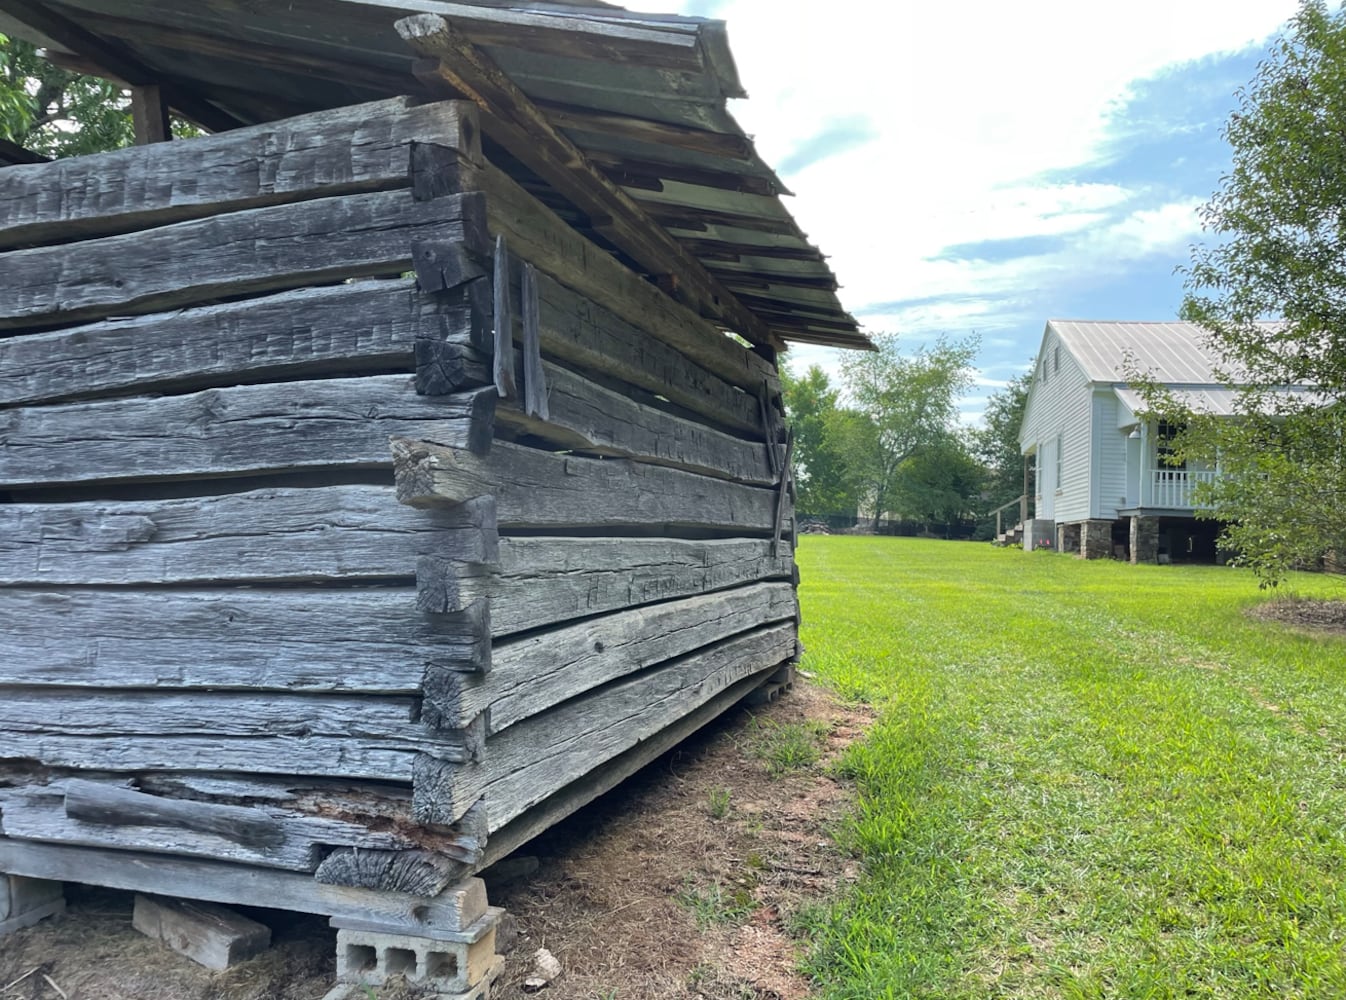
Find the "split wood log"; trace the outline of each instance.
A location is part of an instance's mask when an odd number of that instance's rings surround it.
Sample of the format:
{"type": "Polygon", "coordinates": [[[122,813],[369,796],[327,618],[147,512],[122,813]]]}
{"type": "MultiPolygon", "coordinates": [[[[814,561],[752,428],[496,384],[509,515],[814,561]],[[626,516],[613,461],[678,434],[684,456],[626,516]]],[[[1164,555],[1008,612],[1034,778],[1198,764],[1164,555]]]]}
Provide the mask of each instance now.
{"type": "Polygon", "coordinates": [[[517,394],[512,363],[512,312],[510,294],[510,258],[504,236],[497,235],[494,249],[492,273],[493,305],[492,346],[493,368],[493,383],[501,399],[515,398],[517,394]]]}
{"type": "Polygon", "coordinates": [[[416,593],[409,587],[383,590],[328,589],[318,590],[0,590],[0,616],[7,622],[0,643],[0,685],[38,687],[198,689],[349,693],[414,694],[431,684],[445,684],[443,672],[486,670],[491,662],[489,627],[482,604],[471,613],[431,616],[416,610],[416,593]]]}
{"type": "MultiPolygon", "coordinates": [[[[541,357],[540,314],[537,271],[532,264],[526,263],[522,269],[521,284],[522,357],[520,367],[522,371],[524,387],[523,412],[529,417],[546,422],[549,418],[548,388],[541,357]]],[[[506,355],[512,358],[514,352],[510,351],[506,355]]]]}
{"type": "Polygon", "coordinates": [[[130,317],[54,331],[0,339],[0,406],[119,394],[174,391],[292,378],[412,371],[421,340],[443,345],[449,353],[437,366],[442,384],[439,395],[489,383],[451,358],[472,348],[475,328],[485,321],[474,312],[480,307],[464,292],[425,299],[407,279],[371,280],[278,293],[264,297],[140,317],[130,317]]]}
{"type": "Polygon", "coordinates": [[[271,945],[271,929],[265,925],[215,904],[173,899],[154,899],[137,893],[134,900],[132,925],[136,930],[212,970],[225,970],[260,953],[271,945]]]}
{"type": "Polygon", "coordinates": [[[438,605],[422,590],[420,601],[426,611],[449,614],[488,602],[490,609],[490,629],[496,637],[618,610],[770,580],[792,580],[795,565],[789,555],[772,557],[770,539],[687,540],[663,538],[522,537],[501,538],[499,562],[492,572],[474,574],[466,569],[449,566],[438,605]]]}
{"type": "MultiPolygon", "coordinates": [[[[85,821],[68,816],[63,805],[62,781],[50,785],[0,789],[1,828],[7,838],[102,848],[115,851],[145,850],[157,853],[235,861],[244,864],[302,872],[314,872],[326,851],[334,847],[354,846],[383,850],[415,848],[416,842],[393,832],[374,831],[359,824],[329,817],[305,816],[278,807],[248,807],[245,811],[254,812],[275,823],[282,835],[280,842],[266,847],[241,844],[234,838],[159,823],[147,816],[139,823],[112,825],[85,821]]],[[[176,800],[162,800],[189,807],[236,808],[176,800]]]]}
{"type": "Polygon", "coordinates": [[[493,671],[481,679],[444,674],[444,684],[426,688],[424,710],[427,721],[437,718],[444,729],[465,725],[486,711],[491,735],[586,691],[766,624],[795,619],[798,607],[793,587],[787,582],[762,584],[656,604],[591,619],[498,644],[493,650],[493,671]]]}
{"type": "Polygon", "coordinates": [[[285,839],[284,829],[274,819],[256,810],[234,806],[165,799],[123,787],[76,779],[65,782],[65,812],[68,817],[101,825],[156,825],[214,834],[245,846],[266,848],[279,846],[285,839]]]}
{"type": "Polygon", "coordinates": [[[210,389],[181,396],[147,397],[0,410],[0,486],[72,483],[105,480],[223,476],[327,467],[387,467],[389,436],[417,436],[474,451],[488,450],[493,432],[495,394],[486,388],[448,397],[418,396],[410,378],[403,374],[346,379],[327,379],[210,389]]]}
{"type": "Polygon", "coordinates": [[[50,845],[0,838],[0,870],[20,875],[244,905],[265,901],[269,907],[335,916],[382,925],[390,931],[425,937],[441,931],[458,931],[456,903],[398,893],[323,884],[308,875],[215,861],[172,858],[145,853],[50,845]]]}
{"type": "Polygon", "coordinates": [[[795,629],[793,623],[756,630],[566,702],[547,713],[524,720],[492,738],[489,755],[476,764],[464,766],[423,754],[416,760],[413,799],[415,816],[425,822],[451,823],[479,799],[484,799],[490,830],[495,831],[562,788],[652,736],[744,678],[768,672],[794,653],[795,629]]]}
{"type": "Polygon", "coordinates": [[[484,199],[476,193],[416,202],[406,190],[317,199],[243,211],[83,242],[76,253],[68,245],[11,251],[0,257],[10,292],[0,304],[0,330],[162,310],[227,296],[259,293],[366,276],[393,276],[411,270],[413,243],[426,239],[464,241],[470,246],[486,246],[484,199]]]}
{"type": "Polygon", "coordinates": [[[124,232],[230,211],[260,207],[318,194],[326,196],[410,186],[411,157],[418,143],[451,148],[469,162],[481,161],[476,107],[464,102],[443,102],[414,106],[409,98],[401,97],[369,104],[341,108],[203,137],[164,148],[134,148],[7,170],[0,194],[0,248],[124,232]]]}
{"type": "Polygon", "coordinates": [[[635,401],[555,364],[541,363],[547,394],[547,416],[531,417],[515,402],[499,403],[495,416],[499,424],[567,448],[607,455],[632,458],[685,471],[764,486],[775,484],[773,470],[768,466],[761,441],[749,441],[635,401]]]}
{"type": "Polygon", "coordinates": [[[429,556],[472,563],[494,563],[499,554],[493,501],[486,497],[455,507],[413,511],[396,503],[392,487],[353,485],[309,488],[284,488],[169,500],[0,504],[0,585],[113,585],[220,582],[386,581],[413,577],[418,557],[429,556]]]}
{"type": "Polygon", "coordinates": [[[415,506],[460,503],[478,496],[494,495],[502,528],[554,529],[583,525],[586,529],[619,528],[653,532],[675,527],[739,532],[770,532],[774,523],[774,495],[772,491],[673,469],[621,459],[606,460],[554,454],[498,441],[487,456],[477,456],[465,450],[399,437],[392,444],[399,501],[415,506]]]}
{"type": "Polygon", "coordinates": [[[445,889],[464,878],[472,865],[436,853],[424,851],[374,851],[362,850],[338,850],[323,860],[315,874],[316,881],[328,884],[407,893],[421,897],[436,897],[445,889]]]}
{"type": "Polygon", "coordinates": [[[504,235],[514,252],[566,285],[667,344],[706,369],[733,384],[754,392],[763,378],[777,379],[774,365],[727,336],[712,323],[679,304],[584,237],[538,201],[502,171],[489,166],[480,175],[483,190],[488,194],[487,208],[491,232],[504,235]]]}

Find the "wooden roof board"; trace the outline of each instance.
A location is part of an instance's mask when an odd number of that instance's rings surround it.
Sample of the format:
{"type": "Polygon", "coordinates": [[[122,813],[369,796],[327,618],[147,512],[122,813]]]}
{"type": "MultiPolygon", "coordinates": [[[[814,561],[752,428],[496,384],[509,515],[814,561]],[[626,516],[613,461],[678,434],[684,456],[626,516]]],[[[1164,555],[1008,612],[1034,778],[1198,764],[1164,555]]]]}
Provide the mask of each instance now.
{"type": "MultiPolygon", "coordinates": [[[[558,106],[575,117],[600,116],[603,128],[579,128],[559,114],[566,137],[680,241],[706,255],[700,264],[730,287],[777,300],[778,308],[757,310],[762,320],[787,340],[810,338],[809,323],[845,328],[855,324],[831,291],[836,282],[824,261],[801,259],[817,255],[776,195],[785,189],[726,109],[725,99],[742,93],[722,22],[671,15],[644,15],[593,3],[514,3],[507,0],[291,0],[274,4],[242,0],[28,0],[32,4],[70,19],[94,36],[121,44],[157,75],[249,123],[405,93],[430,96],[410,73],[414,56],[393,27],[398,18],[417,12],[440,13],[496,63],[525,97],[544,110],[558,106]],[[792,317],[793,293],[807,290],[811,312],[792,317]]],[[[847,346],[868,347],[867,339],[856,333],[847,346]]]]}

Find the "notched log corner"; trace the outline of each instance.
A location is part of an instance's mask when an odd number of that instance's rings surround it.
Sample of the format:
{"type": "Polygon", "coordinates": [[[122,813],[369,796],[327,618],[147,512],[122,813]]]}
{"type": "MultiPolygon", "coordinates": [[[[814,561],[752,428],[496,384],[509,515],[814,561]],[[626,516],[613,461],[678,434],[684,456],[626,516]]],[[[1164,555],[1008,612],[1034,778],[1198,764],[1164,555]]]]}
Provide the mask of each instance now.
{"type": "Polygon", "coordinates": [[[440,471],[452,471],[463,464],[455,449],[440,447],[428,442],[395,436],[390,439],[398,501],[409,506],[425,508],[441,505],[460,504],[472,499],[489,495],[491,490],[485,482],[474,483],[475,488],[446,492],[438,481],[440,471]]]}
{"type": "Polygon", "coordinates": [[[433,897],[463,878],[471,865],[439,853],[427,851],[398,851],[339,849],[327,857],[319,866],[315,874],[316,881],[324,884],[355,887],[384,891],[403,892],[423,897],[433,897]]]}

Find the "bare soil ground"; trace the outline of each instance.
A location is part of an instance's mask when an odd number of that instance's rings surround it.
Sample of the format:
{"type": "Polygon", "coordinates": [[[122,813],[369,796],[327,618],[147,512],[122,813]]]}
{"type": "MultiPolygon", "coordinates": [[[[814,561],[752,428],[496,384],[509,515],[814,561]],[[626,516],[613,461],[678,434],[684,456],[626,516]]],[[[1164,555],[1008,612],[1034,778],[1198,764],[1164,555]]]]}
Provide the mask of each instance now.
{"type": "MultiPolygon", "coordinates": [[[[545,948],[558,958],[564,971],[540,996],[554,1000],[693,998],[709,1000],[799,1000],[810,988],[796,969],[801,945],[791,926],[801,908],[822,901],[855,875],[854,865],[833,841],[832,832],[851,804],[851,791],[827,767],[870,721],[864,710],[841,706],[804,681],[769,707],[736,709],[524,850],[539,860],[537,871],[512,883],[491,885],[490,898],[517,918],[518,940],[492,997],[521,998],[536,949],[545,948]]],[[[132,894],[71,885],[67,914],[0,940],[0,1000],[317,1000],[334,982],[335,934],[322,918],[260,910],[245,911],[273,927],[274,947],[225,973],[211,973],[131,929],[132,894]]],[[[416,996],[413,990],[388,986],[375,991],[377,1000],[416,996]]]]}
{"type": "Polygon", "coordinates": [[[1337,634],[1346,634],[1346,601],[1341,601],[1299,598],[1282,598],[1254,606],[1249,613],[1257,619],[1276,622],[1304,630],[1337,634]]]}

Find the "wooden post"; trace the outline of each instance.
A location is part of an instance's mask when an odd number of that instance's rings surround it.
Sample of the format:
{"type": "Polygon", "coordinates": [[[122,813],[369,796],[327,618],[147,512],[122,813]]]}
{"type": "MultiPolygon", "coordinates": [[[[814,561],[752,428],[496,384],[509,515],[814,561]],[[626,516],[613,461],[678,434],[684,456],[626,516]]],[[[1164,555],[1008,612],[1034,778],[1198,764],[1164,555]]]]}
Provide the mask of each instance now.
{"type": "Polygon", "coordinates": [[[1028,507],[1029,485],[1030,480],[1029,471],[1029,462],[1028,457],[1025,454],[1023,464],[1023,492],[1020,499],[1020,513],[1019,517],[1020,523],[1025,523],[1028,519],[1028,507]]]}
{"type": "Polygon", "coordinates": [[[131,87],[131,101],[136,145],[146,145],[153,143],[169,141],[172,137],[168,106],[164,99],[160,86],[154,85],[131,87]]]}

